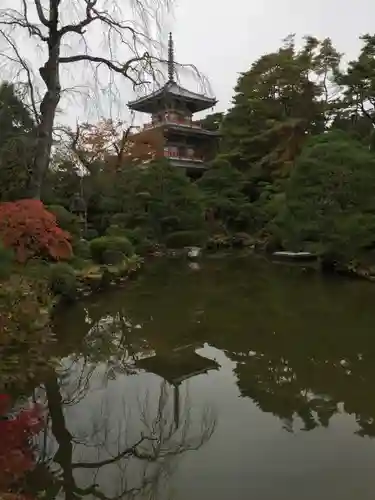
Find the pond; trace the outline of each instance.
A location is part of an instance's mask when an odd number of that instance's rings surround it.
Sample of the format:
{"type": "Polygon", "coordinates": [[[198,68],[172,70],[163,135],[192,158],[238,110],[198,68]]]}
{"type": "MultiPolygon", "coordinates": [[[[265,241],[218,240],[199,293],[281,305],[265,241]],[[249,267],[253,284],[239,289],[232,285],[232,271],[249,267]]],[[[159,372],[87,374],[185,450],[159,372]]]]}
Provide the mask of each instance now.
{"type": "Polygon", "coordinates": [[[366,282],[327,278],[306,270],[267,263],[261,259],[238,257],[225,259],[211,258],[194,265],[184,261],[159,261],[149,265],[123,289],[96,296],[58,314],[55,324],[59,362],[56,369],[34,392],[34,396],[48,407],[48,424],[37,440],[39,467],[30,480],[35,493],[43,491],[47,498],[97,498],[101,500],[127,498],[167,500],[238,500],[292,500],[374,498],[375,483],[375,285],[366,282]]]}

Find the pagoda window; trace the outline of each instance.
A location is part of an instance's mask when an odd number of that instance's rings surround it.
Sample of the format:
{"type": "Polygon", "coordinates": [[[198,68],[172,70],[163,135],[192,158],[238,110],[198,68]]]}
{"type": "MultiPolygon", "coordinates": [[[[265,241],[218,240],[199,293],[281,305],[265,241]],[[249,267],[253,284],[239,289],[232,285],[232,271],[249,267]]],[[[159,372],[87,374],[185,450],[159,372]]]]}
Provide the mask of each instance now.
{"type": "Polygon", "coordinates": [[[193,148],[187,148],[186,153],[188,158],[193,158],[195,154],[195,152],[193,148]]]}
{"type": "Polygon", "coordinates": [[[169,121],[174,122],[178,121],[178,113],[177,113],[173,110],[169,110],[166,114],[166,119],[169,121]]]}

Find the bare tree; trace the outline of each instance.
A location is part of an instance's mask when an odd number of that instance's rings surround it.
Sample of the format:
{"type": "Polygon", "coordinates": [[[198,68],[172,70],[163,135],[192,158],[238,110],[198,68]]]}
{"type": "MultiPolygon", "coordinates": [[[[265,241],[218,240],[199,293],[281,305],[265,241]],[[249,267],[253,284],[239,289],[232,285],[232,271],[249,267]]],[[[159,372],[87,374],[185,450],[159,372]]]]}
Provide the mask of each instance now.
{"type": "Polygon", "coordinates": [[[123,2],[112,0],[14,0],[10,6],[0,9],[0,34],[4,43],[4,48],[0,54],[8,66],[10,62],[18,64],[17,80],[23,72],[29,90],[31,108],[36,115],[37,135],[34,160],[30,180],[30,196],[39,198],[43,179],[49,164],[52,144],[54,123],[62,94],[66,89],[62,82],[62,69],[69,68],[76,73],[78,64],[85,64],[84,71],[92,69],[92,82],[107,92],[118,76],[138,87],[155,79],[158,45],[154,35],[160,28],[160,13],[169,7],[173,0],[130,0],[123,2]],[[37,56],[35,63],[30,62],[21,54],[20,47],[21,36],[26,34],[35,45],[37,56]],[[36,83],[39,77],[42,89],[39,95],[36,83]],[[104,37],[103,44],[97,43],[100,35],[104,37]],[[104,74],[107,83],[102,85],[104,74]],[[125,8],[119,6],[125,3],[125,8]],[[122,51],[125,47],[127,54],[122,51]]]}
{"type": "MultiPolygon", "coordinates": [[[[126,403],[124,395],[119,414],[114,416],[113,401],[103,399],[90,414],[83,412],[86,417],[81,421],[69,421],[67,407],[73,405],[85,406],[85,401],[80,395],[89,393],[78,386],[76,381],[70,386],[75,377],[59,379],[56,372],[52,372],[45,384],[46,405],[49,424],[44,430],[45,435],[39,442],[39,466],[45,468],[44,477],[47,477],[57,490],[62,490],[67,500],[88,497],[100,500],[119,500],[125,498],[159,498],[158,494],[177,465],[178,458],[189,451],[198,450],[210,440],[216,428],[216,416],[210,407],[205,408],[199,418],[192,419],[190,402],[186,391],[182,402],[180,426],[176,427],[174,419],[170,389],[165,381],[161,381],[159,393],[145,393],[140,396],[137,405],[126,403]],[[104,479],[109,473],[112,479],[110,484],[104,479]],[[135,410],[135,418],[131,418],[131,409],[135,410]],[[71,389],[80,396],[72,396],[71,389]],[[66,389],[69,394],[66,400],[66,389]]],[[[85,377],[80,380],[86,385],[85,377]]]]}

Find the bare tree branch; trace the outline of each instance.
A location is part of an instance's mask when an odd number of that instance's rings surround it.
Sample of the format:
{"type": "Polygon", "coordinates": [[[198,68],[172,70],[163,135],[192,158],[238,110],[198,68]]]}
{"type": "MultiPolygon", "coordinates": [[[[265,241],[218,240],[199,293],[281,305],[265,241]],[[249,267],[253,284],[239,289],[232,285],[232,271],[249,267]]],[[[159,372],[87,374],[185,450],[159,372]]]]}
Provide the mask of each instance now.
{"type": "Polygon", "coordinates": [[[7,42],[12,48],[14,52],[19,63],[25,72],[27,79],[27,83],[30,96],[32,110],[36,123],[39,123],[40,117],[38,112],[37,107],[35,96],[35,91],[31,71],[28,64],[25,60],[21,55],[14,40],[2,30],[0,28],[0,34],[7,42]]]}
{"type": "Polygon", "coordinates": [[[63,64],[70,63],[81,62],[83,61],[105,65],[109,69],[126,77],[133,83],[133,87],[147,83],[147,82],[136,80],[134,77],[130,76],[128,72],[133,69],[132,67],[133,63],[147,61],[149,57],[148,53],[145,53],[143,56],[131,58],[123,65],[117,62],[112,61],[103,57],[93,56],[86,54],[80,54],[72,56],[62,57],[59,58],[59,63],[63,64]]]}
{"type": "MultiPolygon", "coordinates": [[[[162,73],[158,67],[164,62],[161,56],[161,44],[155,37],[155,32],[160,31],[163,12],[169,9],[174,0],[128,0],[120,2],[112,0],[12,0],[12,8],[0,8],[0,28],[9,38],[3,38],[16,55],[15,59],[26,74],[26,83],[30,88],[31,105],[34,115],[39,116],[34,162],[29,195],[33,197],[40,197],[42,183],[50,161],[56,117],[61,108],[60,101],[67,87],[72,87],[66,80],[70,67],[75,68],[74,63],[83,63],[82,72],[71,69],[71,78],[80,78],[80,82],[93,92],[89,95],[101,94],[111,101],[109,105],[101,114],[111,114],[112,104],[116,99],[123,106],[122,100],[124,95],[123,84],[129,81],[134,89],[157,81],[162,73]],[[36,47],[39,51],[34,61],[35,66],[26,63],[27,58],[23,56],[22,33],[28,35],[26,51],[36,47]],[[39,79],[42,96],[39,113],[35,96],[37,86],[32,88],[32,75],[39,79]],[[96,40],[99,29],[103,36],[102,45],[96,40]],[[17,40],[17,44],[10,43],[10,39],[17,40]],[[90,72],[90,77],[87,76],[87,68],[90,72]]],[[[0,57],[10,60],[6,50],[0,49],[0,57]]]]}
{"type": "Polygon", "coordinates": [[[137,449],[145,440],[152,441],[157,439],[149,436],[142,436],[134,445],[126,449],[114,457],[113,458],[97,462],[86,462],[72,463],[72,467],[73,469],[77,468],[81,469],[85,468],[86,469],[94,469],[98,468],[115,463],[126,457],[131,456],[138,456],[137,449]]]}
{"type": "MultiPolygon", "coordinates": [[[[40,0],[34,0],[34,3],[36,7],[37,12],[39,19],[44,26],[48,27],[50,26],[50,22],[47,19],[44,14],[43,8],[40,0]]],[[[60,3],[60,0],[56,0],[55,3],[58,4],[60,3]]],[[[51,1],[50,4],[51,6],[51,1]]]]}

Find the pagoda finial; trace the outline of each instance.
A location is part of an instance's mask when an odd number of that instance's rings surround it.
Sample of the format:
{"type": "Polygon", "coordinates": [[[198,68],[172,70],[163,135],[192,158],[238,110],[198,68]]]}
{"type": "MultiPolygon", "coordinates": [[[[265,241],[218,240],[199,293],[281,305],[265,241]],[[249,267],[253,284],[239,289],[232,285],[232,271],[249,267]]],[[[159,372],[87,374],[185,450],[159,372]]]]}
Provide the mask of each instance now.
{"type": "Polygon", "coordinates": [[[168,81],[170,82],[174,82],[175,69],[174,54],[174,45],[171,31],[169,34],[168,51],[168,81]]]}

